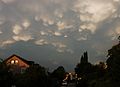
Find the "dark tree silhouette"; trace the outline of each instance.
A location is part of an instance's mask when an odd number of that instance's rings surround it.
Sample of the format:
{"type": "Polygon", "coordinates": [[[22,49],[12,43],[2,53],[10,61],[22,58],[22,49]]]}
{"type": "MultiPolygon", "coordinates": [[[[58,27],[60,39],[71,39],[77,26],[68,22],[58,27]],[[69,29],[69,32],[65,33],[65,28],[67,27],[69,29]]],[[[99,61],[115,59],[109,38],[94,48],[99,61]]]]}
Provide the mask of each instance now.
{"type": "Polygon", "coordinates": [[[87,52],[83,52],[85,53],[81,56],[81,60],[80,63],[77,64],[75,68],[75,71],[78,76],[79,77],[87,75],[89,73],[91,73],[92,67],[92,63],[91,65],[88,61],[88,53],[87,52]]]}
{"type": "Polygon", "coordinates": [[[115,80],[119,80],[120,82],[120,77],[119,79],[120,75],[120,41],[119,44],[118,44],[114,46],[109,50],[108,51],[108,57],[107,62],[108,68],[107,68],[113,79],[114,77],[115,80]]]}
{"type": "Polygon", "coordinates": [[[59,66],[58,68],[53,71],[52,76],[58,79],[59,80],[63,80],[65,76],[66,72],[63,66],[59,66]]]}
{"type": "Polygon", "coordinates": [[[92,65],[92,64],[88,62],[88,53],[87,52],[83,52],[85,53],[81,56],[81,60],[80,63],[77,64],[75,68],[75,71],[78,77],[77,83],[77,87],[90,87],[88,86],[93,87],[94,87],[95,84],[97,79],[101,78],[102,77],[105,75],[105,70],[106,72],[105,67],[106,69],[105,64],[104,62],[100,62],[100,63],[96,65],[92,65]]]}
{"type": "Polygon", "coordinates": [[[45,68],[40,66],[39,64],[35,64],[31,66],[26,70],[26,72],[22,74],[16,75],[16,81],[15,79],[16,83],[16,86],[19,87],[48,87],[47,82],[48,82],[47,79],[47,74],[45,68]]]}
{"type": "Polygon", "coordinates": [[[9,71],[9,67],[5,66],[7,65],[2,62],[0,62],[0,85],[3,87],[11,87],[13,83],[12,73],[9,71]]]}
{"type": "Polygon", "coordinates": [[[54,81],[53,80],[53,85],[56,85],[53,87],[59,87],[60,86],[63,79],[65,78],[66,72],[63,66],[60,66],[52,72],[51,77],[54,81]]]}
{"type": "MultiPolygon", "coordinates": [[[[95,86],[94,84],[94,87],[120,87],[120,41],[119,42],[119,43],[115,45],[110,49],[108,51],[108,57],[107,55],[108,58],[106,62],[107,63],[107,67],[106,71],[107,71],[105,75],[103,76],[105,77],[101,77],[98,81],[97,79],[95,86]]],[[[120,40],[120,37],[118,39],[120,40]]]]}
{"type": "Polygon", "coordinates": [[[75,68],[75,73],[77,74],[78,78],[80,78],[82,79],[77,82],[77,84],[78,82],[77,87],[87,87],[87,83],[89,78],[90,73],[94,72],[92,71],[93,69],[92,64],[88,62],[88,53],[87,52],[83,52],[85,53],[81,56],[81,59],[80,63],[77,64],[75,68]]]}
{"type": "Polygon", "coordinates": [[[88,62],[88,53],[86,52],[85,51],[83,55],[82,55],[80,63],[83,64],[87,64],[88,62]]]}

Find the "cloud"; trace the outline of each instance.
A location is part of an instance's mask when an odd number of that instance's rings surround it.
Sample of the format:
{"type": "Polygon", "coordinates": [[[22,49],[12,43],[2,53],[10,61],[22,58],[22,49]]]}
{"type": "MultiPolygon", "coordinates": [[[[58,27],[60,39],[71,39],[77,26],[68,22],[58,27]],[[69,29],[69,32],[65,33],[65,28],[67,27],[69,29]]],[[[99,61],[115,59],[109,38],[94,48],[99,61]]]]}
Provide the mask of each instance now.
{"type": "Polygon", "coordinates": [[[108,31],[107,35],[112,39],[110,40],[116,40],[120,34],[120,28],[119,25],[116,29],[112,30],[112,29],[108,31]]]}
{"type": "Polygon", "coordinates": [[[72,54],[74,53],[74,51],[68,47],[65,43],[59,42],[52,42],[51,45],[54,46],[59,53],[65,53],[66,52],[72,54]]]}
{"type": "MultiPolygon", "coordinates": [[[[0,16],[0,25],[1,25],[5,22],[5,18],[2,16],[0,16]]],[[[2,7],[1,6],[1,8],[2,8],[2,7]]]]}
{"type": "Polygon", "coordinates": [[[120,27],[117,27],[115,30],[116,33],[120,35],[120,27]]]}
{"type": "Polygon", "coordinates": [[[35,39],[31,37],[33,36],[27,35],[20,35],[18,36],[13,36],[13,39],[16,41],[25,41],[25,42],[30,40],[35,39]]]}
{"type": "Polygon", "coordinates": [[[66,51],[69,53],[73,54],[75,52],[71,49],[67,49],[66,51]]]}
{"type": "Polygon", "coordinates": [[[120,0],[112,0],[115,2],[119,2],[120,0]]]}
{"type": "Polygon", "coordinates": [[[4,32],[0,31],[0,35],[1,34],[4,32]]]}
{"type": "Polygon", "coordinates": [[[57,24],[59,30],[61,30],[65,28],[65,23],[64,22],[60,22],[60,20],[57,24]]]}
{"type": "Polygon", "coordinates": [[[16,42],[13,40],[5,40],[7,41],[3,41],[0,46],[2,47],[10,45],[16,42]]]}
{"type": "Polygon", "coordinates": [[[42,16],[37,16],[36,15],[35,20],[38,21],[42,20],[44,25],[53,25],[54,24],[54,20],[49,17],[45,15],[40,15],[42,16]]]}
{"type": "Polygon", "coordinates": [[[17,0],[0,0],[3,1],[5,3],[11,3],[17,0]]]}
{"type": "Polygon", "coordinates": [[[79,27],[83,30],[85,30],[86,29],[92,31],[90,32],[95,33],[96,29],[96,25],[91,23],[87,23],[89,24],[84,24],[79,27]]]}
{"type": "Polygon", "coordinates": [[[57,51],[61,53],[61,52],[65,52],[67,46],[64,44],[60,42],[52,42],[51,44],[55,47],[57,51]]]}
{"type": "Polygon", "coordinates": [[[35,44],[38,45],[47,45],[48,43],[46,40],[42,39],[35,41],[35,44]]]}
{"type": "Polygon", "coordinates": [[[115,13],[117,9],[111,1],[107,1],[93,0],[94,1],[84,0],[85,1],[77,0],[79,1],[75,4],[74,9],[75,11],[79,12],[80,16],[80,21],[83,23],[79,26],[82,27],[84,29],[92,30],[91,31],[92,33],[96,33],[94,32],[99,28],[97,28],[99,24],[100,23],[109,18],[115,13]]]}
{"type": "Polygon", "coordinates": [[[80,41],[83,40],[87,40],[87,37],[81,37],[76,40],[80,41]]]}
{"type": "Polygon", "coordinates": [[[22,24],[25,29],[26,29],[30,26],[30,22],[28,20],[24,20],[22,24]]]}
{"type": "Polygon", "coordinates": [[[101,22],[102,21],[109,17],[110,15],[116,11],[116,9],[113,3],[112,5],[112,2],[105,2],[98,0],[93,0],[92,2],[88,0],[83,1],[81,4],[81,1],[77,3],[79,4],[75,5],[75,8],[78,9],[79,13],[80,11],[80,20],[84,22],[88,21],[89,23],[89,21],[95,23],[101,22]]]}
{"type": "Polygon", "coordinates": [[[40,31],[40,34],[44,36],[44,35],[48,35],[48,33],[43,31],[40,31]]]}
{"type": "Polygon", "coordinates": [[[63,13],[57,10],[56,9],[54,13],[55,15],[56,16],[60,18],[63,18],[63,13]]]}
{"type": "Polygon", "coordinates": [[[63,36],[66,38],[69,36],[65,35],[63,36]]]}
{"type": "Polygon", "coordinates": [[[55,36],[61,36],[62,34],[60,32],[56,31],[54,33],[55,36]]]}
{"type": "Polygon", "coordinates": [[[60,22],[57,22],[58,31],[59,30],[64,30],[68,29],[73,28],[73,27],[72,23],[71,25],[68,25],[67,23],[59,21],[60,22]]]}
{"type": "Polygon", "coordinates": [[[66,48],[67,46],[65,44],[58,42],[53,42],[52,45],[59,48],[66,48]]]}
{"type": "Polygon", "coordinates": [[[17,34],[21,33],[22,29],[22,27],[21,26],[16,24],[16,25],[13,26],[13,33],[17,35],[17,34]]]}

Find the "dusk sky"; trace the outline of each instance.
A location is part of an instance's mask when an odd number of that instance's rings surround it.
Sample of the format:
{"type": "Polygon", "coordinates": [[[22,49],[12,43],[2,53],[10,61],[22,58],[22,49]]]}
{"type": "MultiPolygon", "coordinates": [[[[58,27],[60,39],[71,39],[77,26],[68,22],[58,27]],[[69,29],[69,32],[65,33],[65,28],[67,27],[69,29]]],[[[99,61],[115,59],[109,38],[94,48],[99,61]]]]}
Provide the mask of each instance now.
{"type": "Polygon", "coordinates": [[[118,42],[117,38],[120,34],[120,1],[118,0],[0,0],[0,58],[4,59],[12,55],[12,54],[16,54],[28,60],[32,60],[40,64],[41,65],[51,69],[54,69],[61,65],[63,65],[64,66],[66,70],[73,70],[75,66],[80,60],[80,58],[84,51],[88,51],[89,55],[89,61],[94,64],[98,62],[99,61],[104,61],[106,60],[107,50],[109,49],[118,42]]]}

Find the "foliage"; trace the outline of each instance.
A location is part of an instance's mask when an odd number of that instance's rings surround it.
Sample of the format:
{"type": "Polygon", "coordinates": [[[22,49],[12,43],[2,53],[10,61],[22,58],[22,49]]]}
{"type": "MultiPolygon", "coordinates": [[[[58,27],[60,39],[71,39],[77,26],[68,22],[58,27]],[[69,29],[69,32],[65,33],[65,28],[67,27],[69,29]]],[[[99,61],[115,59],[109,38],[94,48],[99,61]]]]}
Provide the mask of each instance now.
{"type": "Polygon", "coordinates": [[[12,74],[13,73],[9,72],[9,67],[8,67],[2,62],[0,62],[0,85],[4,87],[10,87],[11,86],[13,82],[12,74]]]}
{"type": "Polygon", "coordinates": [[[113,46],[112,48],[108,50],[108,58],[106,62],[107,64],[107,71],[106,69],[107,72],[104,77],[100,78],[102,79],[97,80],[95,85],[93,86],[96,87],[120,87],[120,40],[118,44],[113,46]]]}
{"type": "Polygon", "coordinates": [[[1,60],[0,65],[0,82],[1,86],[6,87],[10,87],[14,85],[17,87],[60,87],[60,84],[64,77],[66,72],[65,71],[64,67],[62,66],[59,67],[51,73],[47,73],[49,72],[43,67],[38,64],[33,64],[28,68],[26,69],[24,73],[18,73],[14,74],[14,72],[10,72],[9,70],[10,70],[8,66],[3,62],[1,60]]]}
{"type": "Polygon", "coordinates": [[[77,64],[75,68],[75,71],[79,79],[80,78],[82,79],[78,80],[77,81],[77,87],[89,87],[87,86],[95,87],[93,86],[96,82],[96,80],[97,80],[104,76],[106,71],[105,68],[105,63],[104,62],[100,62],[100,63],[96,65],[92,65],[92,64],[88,62],[88,55],[86,51],[82,56],[81,59],[80,63],[77,64]]]}
{"type": "Polygon", "coordinates": [[[80,77],[83,76],[81,77],[88,75],[86,74],[93,72],[91,71],[92,69],[92,63],[91,65],[88,61],[88,55],[86,51],[81,58],[81,59],[80,63],[77,64],[75,70],[75,71],[79,78],[80,77]]]}
{"type": "Polygon", "coordinates": [[[109,57],[107,61],[108,69],[112,77],[113,78],[117,80],[120,80],[119,78],[120,76],[120,43],[114,46],[109,50],[108,51],[108,55],[109,57]]]}
{"type": "Polygon", "coordinates": [[[63,66],[59,66],[58,68],[53,71],[52,75],[53,77],[58,79],[59,80],[63,80],[65,76],[66,72],[63,66]]]}
{"type": "Polygon", "coordinates": [[[16,78],[16,86],[19,87],[38,87],[42,86],[43,87],[47,87],[47,83],[46,85],[47,80],[47,76],[45,68],[40,66],[41,65],[35,64],[31,66],[26,70],[26,72],[22,74],[16,75],[15,80],[16,78]]]}

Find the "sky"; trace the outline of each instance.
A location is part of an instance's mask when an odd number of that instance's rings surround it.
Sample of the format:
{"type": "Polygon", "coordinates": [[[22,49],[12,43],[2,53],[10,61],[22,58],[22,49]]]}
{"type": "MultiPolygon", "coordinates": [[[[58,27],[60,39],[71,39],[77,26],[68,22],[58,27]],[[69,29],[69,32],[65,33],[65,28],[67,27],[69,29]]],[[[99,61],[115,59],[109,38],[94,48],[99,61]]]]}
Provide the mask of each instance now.
{"type": "Polygon", "coordinates": [[[88,51],[89,57],[89,61],[94,64],[98,62],[99,61],[105,61],[107,58],[107,50],[108,50],[114,45],[118,43],[117,39],[120,34],[120,0],[0,0],[0,57],[4,59],[12,55],[12,54],[16,54],[28,60],[32,60],[41,65],[46,67],[50,69],[54,69],[61,65],[65,67],[66,70],[74,70],[75,65],[80,62],[80,58],[83,53],[83,52],[88,51]]]}

